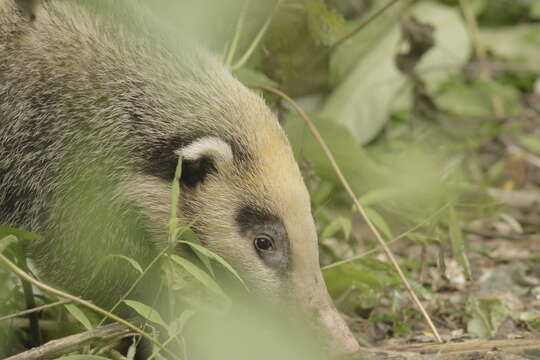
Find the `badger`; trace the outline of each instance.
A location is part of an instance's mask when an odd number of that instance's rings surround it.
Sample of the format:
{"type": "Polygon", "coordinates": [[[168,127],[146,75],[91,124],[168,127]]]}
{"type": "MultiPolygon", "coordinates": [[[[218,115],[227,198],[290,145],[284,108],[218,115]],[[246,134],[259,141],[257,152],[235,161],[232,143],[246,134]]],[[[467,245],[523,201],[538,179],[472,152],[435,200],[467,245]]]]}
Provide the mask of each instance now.
{"type": "Polygon", "coordinates": [[[180,198],[178,204],[178,217],[182,224],[189,224],[205,247],[223,258],[237,270],[253,293],[276,304],[298,302],[327,333],[329,346],[338,352],[351,353],[358,349],[357,342],[332,303],[320,270],[316,229],[311,212],[310,197],[286,137],[276,117],[261,98],[237,81],[220,61],[208,51],[194,46],[183,52],[139,36],[71,1],[51,0],[37,3],[21,0],[0,0],[0,225],[26,229],[41,236],[28,245],[29,256],[43,279],[72,293],[106,306],[126,292],[133,277],[128,269],[119,267],[115,276],[90,277],[101,257],[118,253],[145,265],[167,246],[167,232],[171,208],[171,185],[181,155],[180,198]]]}

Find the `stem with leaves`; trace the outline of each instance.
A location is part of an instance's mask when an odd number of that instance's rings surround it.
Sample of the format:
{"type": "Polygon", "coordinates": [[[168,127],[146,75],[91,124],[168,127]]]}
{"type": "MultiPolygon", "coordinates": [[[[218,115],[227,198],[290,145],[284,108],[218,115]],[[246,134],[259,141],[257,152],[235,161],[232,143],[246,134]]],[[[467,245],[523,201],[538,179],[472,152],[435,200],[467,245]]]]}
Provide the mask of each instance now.
{"type": "Polygon", "coordinates": [[[71,300],[73,302],[83,306],[109,318],[125,326],[137,334],[148,340],[174,359],[181,359],[169,350],[149,334],[139,328],[135,325],[123,319],[118,316],[99,307],[87,301],[65,292],[54,288],[37,280],[21,269],[4,255],[0,253],[0,261],[4,263],[9,268],[19,276],[26,281],[46,292],[57,296],[63,298],[71,300]]]}

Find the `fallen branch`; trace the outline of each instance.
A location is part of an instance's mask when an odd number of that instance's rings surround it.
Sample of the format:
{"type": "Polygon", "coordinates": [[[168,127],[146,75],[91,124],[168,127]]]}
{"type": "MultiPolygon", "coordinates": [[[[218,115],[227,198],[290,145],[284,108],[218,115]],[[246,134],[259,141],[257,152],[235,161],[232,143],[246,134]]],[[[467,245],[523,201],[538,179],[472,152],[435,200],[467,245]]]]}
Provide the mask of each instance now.
{"type": "MultiPolygon", "coordinates": [[[[519,355],[528,352],[536,352],[540,351],[540,339],[518,339],[496,340],[474,340],[462,342],[439,344],[422,344],[391,347],[388,351],[418,353],[426,356],[432,360],[436,355],[436,359],[454,359],[460,356],[475,353],[485,354],[491,351],[515,354],[519,355]]],[[[483,357],[479,356],[476,358],[480,359],[483,357]]]]}
{"type": "Polygon", "coordinates": [[[123,337],[133,333],[128,327],[118,323],[115,323],[84,332],[48,342],[40,346],[10,357],[3,360],[37,360],[47,358],[56,357],[72,351],[89,342],[106,342],[119,337],[123,337]]]}

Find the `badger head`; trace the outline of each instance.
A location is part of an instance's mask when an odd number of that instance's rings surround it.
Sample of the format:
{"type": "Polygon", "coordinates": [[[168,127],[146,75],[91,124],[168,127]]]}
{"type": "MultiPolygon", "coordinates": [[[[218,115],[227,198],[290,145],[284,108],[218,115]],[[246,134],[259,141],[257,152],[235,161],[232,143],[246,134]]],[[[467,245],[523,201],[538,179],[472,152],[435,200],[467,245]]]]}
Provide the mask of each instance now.
{"type": "Polygon", "coordinates": [[[155,143],[146,176],[135,180],[134,186],[129,186],[130,198],[143,203],[141,207],[156,226],[155,234],[164,229],[169,215],[170,185],[180,155],[182,159],[181,192],[178,212],[185,225],[193,222],[192,227],[205,247],[224,258],[244,279],[253,293],[274,303],[298,303],[321,328],[325,329],[330,347],[339,352],[352,352],[358,349],[357,342],[335,308],[328,294],[319,265],[317,234],[311,211],[310,197],[286,137],[278,121],[261,98],[245,88],[231,77],[225,84],[213,84],[215,103],[208,102],[189,112],[190,121],[183,120],[182,129],[155,143]]]}

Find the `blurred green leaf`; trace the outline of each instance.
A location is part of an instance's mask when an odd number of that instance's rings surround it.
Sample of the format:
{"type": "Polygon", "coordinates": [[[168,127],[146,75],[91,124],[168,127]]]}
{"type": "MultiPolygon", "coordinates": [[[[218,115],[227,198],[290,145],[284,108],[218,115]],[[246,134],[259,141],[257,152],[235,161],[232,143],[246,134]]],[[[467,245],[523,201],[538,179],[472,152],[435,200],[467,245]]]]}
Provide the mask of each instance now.
{"type": "Polygon", "coordinates": [[[389,265],[378,260],[365,258],[367,259],[359,259],[336,266],[324,270],[324,277],[331,295],[335,298],[339,297],[344,292],[352,286],[360,288],[368,287],[373,290],[381,291],[387,288],[401,285],[401,280],[389,265]]]}
{"type": "Polygon", "coordinates": [[[369,191],[363,195],[358,199],[362,206],[369,206],[383,202],[389,199],[394,199],[401,194],[402,194],[403,190],[402,188],[392,187],[387,187],[383,188],[379,188],[369,191]]]}
{"type": "Polygon", "coordinates": [[[276,88],[279,87],[279,84],[268,77],[262,72],[251,69],[250,68],[242,67],[234,72],[235,77],[247,86],[257,86],[261,85],[268,86],[276,88]]]}
{"type": "Polygon", "coordinates": [[[132,300],[123,300],[127,305],[133,309],[140,315],[144,318],[153,323],[159,324],[168,330],[168,324],[164,321],[159,313],[154,309],[149,306],[138,301],[132,300]]]}
{"type": "MultiPolygon", "coordinates": [[[[183,240],[179,240],[178,243],[184,243],[191,246],[195,250],[202,249],[195,252],[200,261],[202,262],[210,273],[212,277],[216,277],[215,276],[212,265],[210,261],[213,258],[220,262],[216,257],[217,256],[202,246],[198,236],[192,229],[188,227],[183,229],[182,236],[183,240]]],[[[221,257],[220,259],[224,261],[221,257]]]]}
{"type": "Polygon", "coordinates": [[[306,8],[308,15],[308,25],[310,33],[317,45],[330,46],[338,40],[340,36],[343,36],[345,28],[345,21],[342,15],[331,9],[321,0],[314,0],[316,1],[311,1],[306,4],[306,8]]]}
{"type": "Polygon", "coordinates": [[[373,223],[379,231],[380,230],[386,237],[386,241],[393,238],[393,236],[389,226],[388,225],[380,214],[372,208],[368,207],[365,207],[364,209],[368,217],[373,223]]]}
{"type": "Polygon", "coordinates": [[[470,301],[467,307],[467,311],[471,317],[467,324],[467,331],[471,334],[484,338],[494,336],[505,318],[511,314],[509,310],[500,299],[492,298],[483,298],[481,299],[474,299],[470,301]]]}
{"type": "Polygon", "coordinates": [[[244,286],[247,290],[247,286],[236,270],[224,259],[220,256],[202,246],[202,245],[198,244],[188,241],[179,241],[179,243],[185,244],[189,245],[192,249],[201,254],[204,258],[208,259],[212,259],[216,261],[224,267],[240,281],[244,286]]]}
{"type": "Polygon", "coordinates": [[[83,311],[77,306],[73,304],[66,304],[65,307],[73,317],[79,321],[87,330],[92,330],[93,328],[91,322],[83,311]]]}
{"type": "Polygon", "coordinates": [[[142,268],[139,263],[135,260],[126,256],[118,254],[112,254],[101,258],[94,268],[93,272],[90,278],[92,280],[94,279],[101,270],[106,263],[112,260],[117,259],[123,260],[129,263],[135,270],[141,274],[144,272],[142,268]]]}
{"type": "Polygon", "coordinates": [[[346,239],[350,237],[352,226],[351,220],[349,218],[341,217],[337,217],[331,221],[324,229],[320,237],[324,239],[332,237],[338,233],[338,232],[342,231],[346,239]]]}
{"type": "Polygon", "coordinates": [[[505,111],[509,115],[515,115],[521,110],[519,92],[516,88],[499,84],[495,82],[487,82],[477,81],[471,84],[467,83],[463,78],[457,77],[446,83],[441,91],[436,98],[436,102],[441,109],[455,115],[471,117],[488,117],[494,114],[492,99],[495,97],[501,101],[505,111]]]}
{"type": "Polygon", "coordinates": [[[179,318],[176,319],[172,321],[169,327],[169,335],[170,337],[174,337],[181,333],[187,323],[196,313],[195,311],[188,309],[183,311],[179,318]]]}
{"type": "MultiPolygon", "coordinates": [[[[347,129],[342,125],[334,123],[327,118],[312,116],[312,120],[328,145],[345,176],[355,190],[363,192],[368,184],[375,183],[379,172],[378,166],[368,157],[367,152],[360,147],[347,129]]],[[[300,161],[307,160],[318,176],[340,188],[342,186],[337,177],[334,170],[325,155],[320,145],[313,137],[302,120],[295,114],[288,114],[285,129],[291,143],[296,158],[300,161]]]]}
{"type": "Polygon", "coordinates": [[[10,235],[12,235],[18,238],[19,239],[26,240],[30,240],[30,241],[38,239],[40,236],[27,231],[11,227],[4,227],[0,226],[0,238],[10,235]]]}
{"type": "Polygon", "coordinates": [[[511,62],[515,65],[520,64],[524,70],[540,72],[540,61],[537,60],[540,58],[540,24],[521,24],[509,27],[492,29],[481,28],[479,35],[481,42],[497,57],[511,62]]]}
{"type": "Polygon", "coordinates": [[[179,265],[183,268],[190,274],[198,280],[208,289],[217,294],[226,298],[226,297],[221,288],[214,279],[210,277],[207,273],[188,260],[179,256],[173,254],[170,257],[175,263],[179,265]]]}

